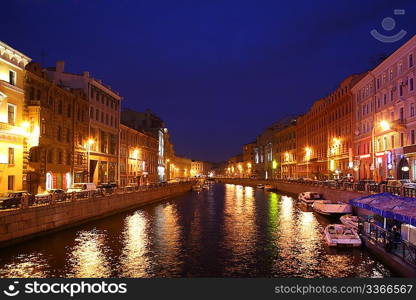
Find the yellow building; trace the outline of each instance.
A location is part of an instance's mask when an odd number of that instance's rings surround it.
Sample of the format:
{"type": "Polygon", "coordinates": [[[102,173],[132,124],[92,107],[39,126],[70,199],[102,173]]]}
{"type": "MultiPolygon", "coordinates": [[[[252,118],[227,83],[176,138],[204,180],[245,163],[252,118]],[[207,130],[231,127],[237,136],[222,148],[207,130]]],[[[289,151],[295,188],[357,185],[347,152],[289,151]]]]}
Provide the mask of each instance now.
{"type": "Polygon", "coordinates": [[[56,188],[68,189],[74,182],[85,182],[87,173],[88,104],[85,93],[80,89],[72,89],[59,86],[49,81],[43,68],[37,63],[32,62],[26,66],[25,96],[27,116],[29,124],[29,130],[37,132],[37,139],[33,139],[32,143],[28,143],[27,151],[28,155],[27,166],[23,173],[27,174],[26,189],[33,194],[56,188]]]}
{"type": "Polygon", "coordinates": [[[24,152],[25,145],[28,139],[28,130],[29,124],[24,119],[24,90],[23,90],[25,74],[25,66],[31,59],[4,43],[0,41],[0,194],[9,191],[22,189],[25,178],[23,178],[24,152]]]}

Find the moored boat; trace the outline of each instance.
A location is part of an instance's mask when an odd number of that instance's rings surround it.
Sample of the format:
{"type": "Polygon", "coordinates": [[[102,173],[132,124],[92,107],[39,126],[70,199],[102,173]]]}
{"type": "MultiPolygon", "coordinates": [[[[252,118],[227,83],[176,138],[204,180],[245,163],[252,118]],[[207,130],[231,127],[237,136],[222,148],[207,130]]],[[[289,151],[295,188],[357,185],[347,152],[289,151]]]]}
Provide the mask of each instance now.
{"type": "Polygon", "coordinates": [[[257,186],[255,186],[259,189],[263,189],[266,187],[262,184],[257,184],[257,186]]]}
{"type": "Polygon", "coordinates": [[[202,191],[202,187],[199,185],[194,185],[193,187],[192,185],[192,190],[195,191],[202,191]]]}
{"type": "Polygon", "coordinates": [[[321,214],[328,215],[349,214],[353,213],[352,212],[352,206],[348,204],[341,201],[327,200],[316,200],[312,205],[314,211],[321,214]]]}
{"type": "Polygon", "coordinates": [[[355,230],[351,227],[340,224],[329,224],[324,230],[325,240],[328,246],[335,247],[357,247],[361,246],[361,240],[359,236],[355,230]]]}
{"type": "Polygon", "coordinates": [[[323,199],[321,195],[319,193],[315,192],[303,192],[298,195],[298,199],[302,201],[307,204],[312,204],[317,200],[321,200],[323,199]]]}
{"type": "Polygon", "coordinates": [[[342,215],[340,218],[341,223],[354,229],[358,229],[358,224],[359,218],[350,214],[345,214],[347,215],[342,215]]]}

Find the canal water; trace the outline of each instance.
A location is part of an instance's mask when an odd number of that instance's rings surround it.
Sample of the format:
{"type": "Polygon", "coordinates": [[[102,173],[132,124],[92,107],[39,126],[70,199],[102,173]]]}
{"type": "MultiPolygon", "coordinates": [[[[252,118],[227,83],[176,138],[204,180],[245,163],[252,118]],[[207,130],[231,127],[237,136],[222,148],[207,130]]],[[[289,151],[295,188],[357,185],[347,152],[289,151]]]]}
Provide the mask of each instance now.
{"type": "Polygon", "coordinates": [[[190,192],[175,198],[85,224],[80,226],[44,236],[15,246],[0,249],[0,277],[386,277],[394,275],[364,249],[330,249],[323,244],[323,229],[331,221],[308,210],[295,198],[246,186],[216,184],[199,193],[190,192]]]}

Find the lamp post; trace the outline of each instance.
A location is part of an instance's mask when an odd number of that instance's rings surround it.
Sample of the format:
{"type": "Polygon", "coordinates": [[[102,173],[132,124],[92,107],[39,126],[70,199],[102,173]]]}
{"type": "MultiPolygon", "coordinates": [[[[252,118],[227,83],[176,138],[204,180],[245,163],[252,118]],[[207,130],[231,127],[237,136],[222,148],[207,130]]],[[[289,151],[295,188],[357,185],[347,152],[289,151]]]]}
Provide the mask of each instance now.
{"type": "Polygon", "coordinates": [[[309,161],[312,153],[312,149],[309,147],[305,147],[305,157],[307,164],[306,162],[307,170],[307,176],[306,176],[308,179],[309,175],[309,161]]]}
{"type": "MultiPolygon", "coordinates": [[[[374,180],[376,176],[375,171],[376,173],[375,154],[375,141],[374,143],[375,137],[375,130],[377,125],[375,121],[372,130],[372,141],[371,139],[372,149],[372,179],[374,180]]],[[[389,122],[385,120],[381,120],[378,124],[382,131],[387,131],[391,129],[391,126],[389,122]]]]}
{"type": "Polygon", "coordinates": [[[90,155],[91,147],[94,143],[94,140],[90,138],[89,140],[88,138],[87,145],[87,170],[89,178],[89,179],[88,183],[89,182],[91,178],[90,173],[90,155]]]}

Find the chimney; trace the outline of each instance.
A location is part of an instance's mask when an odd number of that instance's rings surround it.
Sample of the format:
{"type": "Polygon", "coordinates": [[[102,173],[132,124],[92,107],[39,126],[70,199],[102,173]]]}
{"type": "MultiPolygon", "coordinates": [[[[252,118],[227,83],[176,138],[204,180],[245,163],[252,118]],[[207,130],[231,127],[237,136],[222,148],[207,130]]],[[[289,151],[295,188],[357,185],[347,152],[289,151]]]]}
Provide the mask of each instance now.
{"type": "Polygon", "coordinates": [[[56,64],[56,72],[59,73],[63,73],[64,71],[65,62],[63,61],[57,61],[56,64]]]}
{"type": "Polygon", "coordinates": [[[83,72],[83,76],[87,78],[91,76],[90,75],[89,72],[85,71],[83,72]]]}

